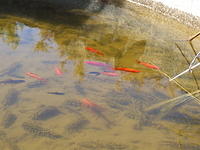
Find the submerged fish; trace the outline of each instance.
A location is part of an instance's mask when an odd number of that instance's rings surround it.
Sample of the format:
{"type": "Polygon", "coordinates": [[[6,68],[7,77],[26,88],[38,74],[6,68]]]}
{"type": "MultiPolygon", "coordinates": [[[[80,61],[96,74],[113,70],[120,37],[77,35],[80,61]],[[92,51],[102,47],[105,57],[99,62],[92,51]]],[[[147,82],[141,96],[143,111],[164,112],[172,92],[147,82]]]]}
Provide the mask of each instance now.
{"type": "Polygon", "coordinates": [[[56,67],[54,69],[56,75],[61,76],[59,75],[63,75],[63,73],[60,68],[56,67]]]}
{"type": "Polygon", "coordinates": [[[141,72],[141,71],[129,68],[112,68],[115,70],[125,71],[128,72],[132,72],[136,73],[141,72]]]}
{"type": "Polygon", "coordinates": [[[45,80],[45,79],[36,74],[29,72],[27,72],[26,75],[36,79],[39,80],[45,80]]]}
{"type": "Polygon", "coordinates": [[[85,106],[90,108],[98,106],[98,105],[90,101],[89,99],[85,98],[81,100],[81,103],[85,106]]]}
{"type": "Polygon", "coordinates": [[[90,75],[96,75],[97,76],[101,74],[102,73],[96,72],[89,72],[90,75]]]}
{"type": "Polygon", "coordinates": [[[24,83],[26,81],[24,80],[19,80],[7,79],[9,80],[0,81],[0,84],[15,84],[24,83]]]}
{"type": "Polygon", "coordinates": [[[161,69],[159,67],[145,62],[137,61],[137,63],[138,63],[149,68],[154,69],[159,69],[157,70],[161,69]]]}
{"type": "Polygon", "coordinates": [[[95,53],[99,55],[104,56],[104,55],[105,54],[100,51],[90,47],[86,47],[85,49],[91,52],[95,53]]]}
{"type": "Polygon", "coordinates": [[[111,124],[112,126],[113,124],[103,113],[105,109],[103,108],[99,105],[93,102],[86,98],[85,98],[81,100],[82,105],[88,108],[99,117],[103,119],[106,123],[106,126],[110,128],[111,124]]]}
{"type": "Polygon", "coordinates": [[[86,107],[90,108],[91,111],[97,113],[98,113],[102,112],[103,108],[99,105],[93,102],[86,98],[85,98],[81,100],[82,105],[86,107]]]}
{"type": "Polygon", "coordinates": [[[62,92],[48,92],[48,94],[59,95],[64,95],[64,93],[62,92]]]}
{"type": "Polygon", "coordinates": [[[96,66],[103,67],[112,67],[110,65],[105,63],[92,61],[84,61],[84,63],[96,66]]]}
{"type": "Polygon", "coordinates": [[[109,76],[118,76],[118,74],[113,72],[101,72],[101,74],[109,76]]]}

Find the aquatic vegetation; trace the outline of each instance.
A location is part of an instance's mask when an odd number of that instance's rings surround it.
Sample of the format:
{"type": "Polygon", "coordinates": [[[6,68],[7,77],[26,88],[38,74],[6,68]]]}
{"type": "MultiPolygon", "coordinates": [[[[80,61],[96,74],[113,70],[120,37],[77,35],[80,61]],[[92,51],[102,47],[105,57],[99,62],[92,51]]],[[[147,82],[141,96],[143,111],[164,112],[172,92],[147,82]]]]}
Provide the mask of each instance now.
{"type": "Polygon", "coordinates": [[[24,80],[19,80],[7,79],[9,80],[0,81],[0,84],[17,84],[24,83],[26,81],[24,80]]]}
{"type": "Polygon", "coordinates": [[[89,123],[89,121],[85,119],[80,119],[76,120],[75,122],[73,122],[70,124],[66,126],[66,132],[69,133],[79,132],[86,127],[89,123]]]}
{"type": "Polygon", "coordinates": [[[52,106],[48,106],[48,107],[41,108],[43,109],[38,112],[34,114],[33,119],[36,120],[47,120],[57,116],[57,115],[61,114],[60,110],[57,108],[52,106]]]}
{"type": "Polygon", "coordinates": [[[50,138],[51,139],[55,139],[62,138],[62,136],[54,133],[52,132],[48,129],[46,129],[37,125],[31,123],[25,122],[22,124],[22,128],[26,131],[32,134],[33,135],[44,137],[50,138]]]}
{"type": "Polygon", "coordinates": [[[10,89],[4,99],[3,104],[5,106],[10,106],[15,104],[20,101],[20,92],[14,89],[11,89],[11,91],[10,89]]]}
{"type": "Polygon", "coordinates": [[[2,124],[4,128],[8,128],[14,124],[17,118],[17,116],[13,114],[9,113],[7,114],[3,117],[2,124]]]}

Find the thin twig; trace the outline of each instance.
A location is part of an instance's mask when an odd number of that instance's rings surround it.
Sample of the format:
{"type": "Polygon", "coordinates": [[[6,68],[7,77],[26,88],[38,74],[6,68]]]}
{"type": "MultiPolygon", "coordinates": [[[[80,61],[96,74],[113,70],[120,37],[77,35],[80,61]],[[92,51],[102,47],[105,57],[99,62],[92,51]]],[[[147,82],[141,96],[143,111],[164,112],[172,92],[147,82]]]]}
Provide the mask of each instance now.
{"type": "Polygon", "coordinates": [[[192,40],[200,35],[200,32],[199,32],[193,36],[189,39],[189,41],[193,41],[192,40]]]}
{"type": "MultiPolygon", "coordinates": [[[[173,80],[173,82],[183,90],[188,93],[191,94],[191,95],[198,104],[200,104],[200,102],[199,98],[193,95],[192,94],[192,93],[182,86],[177,80],[173,80]]],[[[171,79],[169,75],[166,73],[160,70],[158,70],[159,72],[168,78],[171,79]]]]}
{"type": "MultiPolygon", "coordinates": [[[[191,69],[191,65],[190,67],[191,64],[187,58],[184,54],[183,52],[177,43],[175,43],[175,44],[185,59],[188,64],[190,69],[191,69]]],[[[191,72],[197,86],[197,89],[200,89],[198,82],[193,72],[191,72]]]]}

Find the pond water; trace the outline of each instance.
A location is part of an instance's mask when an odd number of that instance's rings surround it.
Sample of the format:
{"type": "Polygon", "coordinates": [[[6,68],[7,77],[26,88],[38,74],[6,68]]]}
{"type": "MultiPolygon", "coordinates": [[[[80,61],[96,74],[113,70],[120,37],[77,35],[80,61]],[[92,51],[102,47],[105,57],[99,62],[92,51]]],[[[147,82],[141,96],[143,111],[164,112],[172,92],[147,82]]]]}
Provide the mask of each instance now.
{"type": "MultiPolygon", "coordinates": [[[[190,97],[180,97],[178,102],[172,99],[187,93],[174,82],[170,82],[164,73],[168,73],[172,77],[186,68],[187,64],[174,44],[176,40],[188,52],[188,56],[191,60],[192,56],[188,51],[187,42],[178,41],[192,36],[196,31],[144,8],[134,5],[130,9],[128,5],[123,8],[107,5],[102,11],[97,13],[85,12],[81,10],[67,11],[60,13],[51,13],[47,10],[27,10],[26,14],[15,13],[7,11],[0,14],[0,83],[1,87],[0,94],[0,146],[1,150],[103,150],[200,150],[200,114],[199,105],[190,97]],[[157,65],[161,70],[149,68],[137,62],[139,61],[157,65]],[[112,68],[131,68],[142,72],[131,72],[116,70],[112,68]]],[[[179,80],[188,91],[192,92],[197,90],[196,84],[191,78],[187,76],[179,80]]]]}

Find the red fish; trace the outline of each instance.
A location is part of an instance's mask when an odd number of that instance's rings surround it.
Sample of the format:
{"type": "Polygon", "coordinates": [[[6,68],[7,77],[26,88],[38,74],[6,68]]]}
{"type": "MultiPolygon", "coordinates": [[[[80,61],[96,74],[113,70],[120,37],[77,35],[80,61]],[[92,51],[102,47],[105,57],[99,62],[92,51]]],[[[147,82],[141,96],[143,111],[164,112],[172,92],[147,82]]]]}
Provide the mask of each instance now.
{"type": "Polygon", "coordinates": [[[100,51],[90,47],[86,47],[85,49],[91,52],[95,53],[99,55],[104,56],[104,55],[105,54],[100,51]]]}
{"type": "Polygon", "coordinates": [[[63,73],[60,68],[56,67],[55,66],[54,70],[57,76],[58,74],[59,76],[63,74],[63,73]]]}
{"type": "Polygon", "coordinates": [[[90,101],[89,99],[85,98],[81,100],[81,102],[84,106],[92,108],[93,107],[97,107],[98,105],[90,101]]]}
{"type": "Polygon", "coordinates": [[[145,62],[137,61],[137,63],[138,63],[149,68],[154,69],[159,69],[157,70],[161,69],[159,67],[145,62]]]}
{"type": "Polygon", "coordinates": [[[27,72],[26,75],[36,79],[39,80],[45,80],[45,79],[36,74],[29,72],[27,72]]]}
{"type": "Polygon", "coordinates": [[[115,70],[125,71],[128,72],[132,72],[136,73],[141,72],[141,71],[129,68],[112,68],[115,70]]]}

